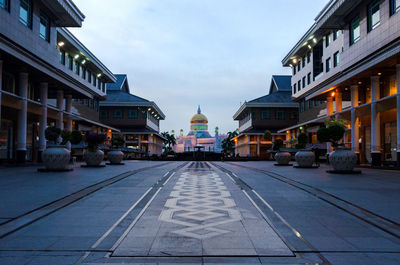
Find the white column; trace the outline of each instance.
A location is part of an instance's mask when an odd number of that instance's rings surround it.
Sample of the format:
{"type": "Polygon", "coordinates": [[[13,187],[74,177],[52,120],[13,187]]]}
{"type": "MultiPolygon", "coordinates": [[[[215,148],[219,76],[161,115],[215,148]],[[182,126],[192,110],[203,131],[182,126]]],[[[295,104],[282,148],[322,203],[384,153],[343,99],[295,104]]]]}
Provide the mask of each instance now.
{"type": "Polygon", "coordinates": [[[379,76],[372,76],[371,79],[371,133],[371,153],[380,153],[381,144],[380,137],[380,114],[377,110],[376,100],[378,100],[380,95],[380,93],[379,76]]]}
{"type": "Polygon", "coordinates": [[[352,86],[351,87],[351,102],[352,106],[351,115],[351,139],[352,149],[355,153],[359,153],[359,119],[356,115],[356,111],[357,110],[353,109],[359,105],[359,96],[358,85],[354,85],[352,86]]]}
{"type": "Polygon", "coordinates": [[[17,152],[19,151],[20,155],[18,155],[18,160],[23,161],[25,160],[26,150],[27,127],[27,104],[28,82],[28,73],[20,73],[19,76],[19,88],[20,96],[22,99],[21,109],[18,112],[18,122],[17,145],[17,152]]]}
{"type": "Polygon", "coordinates": [[[258,135],[257,138],[257,156],[260,157],[260,135],[258,135]]]}
{"type": "Polygon", "coordinates": [[[65,128],[69,131],[72,131],[72,121],[70,117],[70,116],[72,109],[72,95],[68,95],[64,98],[66,98],[66,111],[68,114],[66,115],[68,115],[66,120],[67,120],[66,124],[67,128],[65,128]]]}
{"type": "Polygon", "coordinates": [[[247,157],[250,157],[250,137],[251,136],[247,135],[247,157]]]}
{"type": "Polygon", "coordinates": [[[64,129],[63,122],[63,106],[64,94],[63,90],[57,90],[57,107],[59,112],[58,114],[59,118],[57,122],[57,128],[60,128],[62,130],[64,129]]]}
{"type": "Polygon", "coordinates": [[[397,64],[396,67],[396,81],[397,95],[396,99],[397,105],[396,103],[397,117],[397,159],[397,163],[400,167],[400,64],[397,64]]]}
{"type": "Polygon", "coordinates": [[[47,127],[47,114],[48,88],[48,83],[42,82],[44,83],[40,83],[40,98],[42,105],[42,115],[40,116],[39,133],[39,150],[42,151],[46,149],[45,131],[47,127]]]}
{"type": "Polygon", "coordinates": [[[327,114],[328,116],[333,114],[333,97],[329,96],[327,98],[326,108],[327,106],[327,114]]]}
{"type": "MultiPolygon", "coordinates": [[[[338,113],[342,111],[342,93],[337,91],[335,94],[335,101],[336,113],[338,113]]],[[[335,118],[337,119],[339,118],[339,114],[336,114],[335,118]]]]}
{"type": "Polygon", "coordinates": [[[1,127],[1,106],[2,104],[1,105],[2,95],[2,74],[3,62],[4,61],[0,60],[0,129],[1,127]]]}

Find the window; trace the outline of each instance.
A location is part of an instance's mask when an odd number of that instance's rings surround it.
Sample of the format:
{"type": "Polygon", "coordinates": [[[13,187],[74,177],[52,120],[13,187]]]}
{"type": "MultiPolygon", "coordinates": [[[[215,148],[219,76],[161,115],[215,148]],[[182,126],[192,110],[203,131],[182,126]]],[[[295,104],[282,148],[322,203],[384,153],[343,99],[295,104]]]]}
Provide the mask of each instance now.
{"type": "Polygon", "coordinates": [[[0,0],[0,8],[4,9],[9,12],[10,11],[9,9],[10,3],[9,5],[9,0],[0,0]]]}
{"type": "Polygon", "coordinates": [[[261,119],[265,120],[269,120],[271,117],[270,112],[269,110],[265,110],[263,111],[262,111],[261,115],[261,119]]]}
{"type": "Polygon", "coordinates": [[[75,61],[75,74],[80,75],[80,66],[78,61],[75,61]]]}
{"type": "Polygon", "coordinates": [[[368,16],[367,20],[368,24],[368,32],[369,32],[377,27],[380,23],[380,9],[379,4],[380,6],[380,0],[377,0],[373,2],[368,6],[368,16]]]}
{"type": "Polygon", "coordinates": [[[331,58],[328,58],[326,61],[326,72],[329,72],[331,68],[331,58]]]}
{"type": "Polygon", "coordinates": [[[311,99],[309,102],[309,108],[310,110],[313,106],[313,101],[311,99]]]}
{"type": "Polygon", "coordinates": [[[327,48],[329,46],[331,41],[330,36],[330,34],[326,34],[325,37],[325,44],[327,48]]]}
{"type": "Polygon", "coordinates": [[[65,65],[65,57],[66,55],[64,50],[60,49],[59,53],[60,55],[60,63],[63,65],[65,65]]]}
{"type": "Polygon", "coordinates": [[[92,76],[92,75],[90,71],[86,71],[88,72],[88,82],[91,83],[91,82],[92,78],[91,80],[92,76]]]}
{"type": "Polygon", "coordinates": [[[308,109],[308,102],[306,101],[303,102],[304,106],[304,111],[307,111],[308,109]]]}
{"type": "Polygon", "coordinates": [[[301,67],[300,60],[297,66],[297,71],[300,71],[301,67]]]}
{"type": "Polygon", "coordinates": [[[293,68],[293,75],[297,74],[296,73],[296,65],[294,65],[293,68]]]}
{"type": "MultiPolygon", "coordinates": [[[[400,0],[390,0],[390,15],[392,15],[396,13],[400,10],[400,0]]],[[[1,4],[1,0],[0,2],[1,4]]]]}
{"type": "Polygon", "coordinates": [[[253,111],[251,113],[251,119],[254,120],[256,119],[256,113],[257,112],[253,111]]]}
{"type": "Polygon", "coordinates": [[[297,84],[298,88],[298,91],[302,90],[301,89],[301,81],[299,80],[297,84]]]}
{"type": "Polygon", "coordinates": [[[304,108],[303,107],[303,102],[300,102],[300,112],[303,112],[304,108]]]}
{"type": "Polygon", "coordinates": [[[85,103],[88,108],[90,106],[89,101],[89,99],[85,99],[85,103]]]}
{"type": "Polygon", "coordinates": [[[20,0],[19,19],[21,23],[30,28],[32,28],[32,4],[31,0],[20,0]]]}
{"type": "Polygon", "coordinates": [[[80,99],[80,104],[84,104],[85,100],[84,99],[80,99]]]}
{"type": "Polygon", "coordinates": [[[295,83],[293,86],[293,93],[294,95],[297,91],[297,88],[295,83]]]}
{"type": "Polygon", "coordinates": [[[136,109],[130,109],[128,112],[128,118],[131,119],[137,119],[138,117],[138,110],[136,109]]]}
{"type": "Polygon", "coordinates": [[[278,109],[275,113],[275,119],[278,120],[285,120],[285,111],[279,110],[278,109]]]}
{"type": "Polygon", "coordinates": [[[102,91],[105,92],[105,83],[103,81],[102,86],[102,91]]]}
{"type": "Polygon", "coordinates": [[[99,108],[99,101],[97,100],[95,100],[95,111],[98,112],[99,108]]]}
{"type": "Polygon", "coordinates": [[[310,63],[311,57],[311,53],[309,50],[307,53],[307,63],[310,63]]]}
{"type": "Polygon", "coordinates": [[[339,52],[338,50],[336,53],[335,52],[333,58],[334,56],[334,67],[337,67],[339,63],[339,52]]]}
{"type": "Polygon", "coordinates": [[[338,37],[339,30],[335,30],[333,33],[333,40],[335,41],[338,37]]]}
{"type": "Polygon", "coordinates": [[[73,59],[71,55],[69,55],[67,56],[68,64],[68,68],[71,70],[73,70],[73,59]]]}
{"type": "Polygon", "coordinates": [[[307,84],[309,85],[311,82],[311,73],[310,71],[307,75],[307,84]]]}
{"type": "Polygon", "coordinates": [[[83,65],[81,68],[82,68],[82,78],[85,79],[86,79],[86,69],[83,65]]]}
{"type": "Polygon", "coordinates": [[[113,114],[113,118],[115,118],[122,119],[123,117],[123,111],[121,109],[117,109],[115,110],[114,110],[113,114]]]}
{"type": "Polygon", "coordinates": [[[351,45],[357,42],[360,38],[360,19],[358,14],[351,22],[350,25],[350,45],[351,45]]]}
{"type": "Polygon", "coordinates": [[[49,19],[44,13],[40,12],[40,18],[39,33],[40,37],[45,40],[49,42],[50,40],[50,21],[49,19]]]}
{"type": "Polygon", "coordinates": [[[108,110],[100,110],[100,115],[99,113],[100,119],[107,119],[109,118],[109,114],[108,110]]]}
{"type": "Polygon", "coordinates": [[[302,66],[304,69],[306,61],[306,56],[303,56],[302,59],[302,66]]]}
{"type": "Polygon", "coordinates": [[[93,80],[92,78],[93,82],[93,86],[96,86],[96,80],[97,82],[96,77],[93,73],[93,80]]]}
{"type": "Polygon", "coordinates": [[[293,120],[297,120],[297,112],[291,112],[290,115],[290,119],[293,120]]]}
{"type": "Polygon", "coordinates": [[[302,79],[302,87],[304,88],[306,85],[306,77],[305,75],[302,79]]]}
{"type": "Polygon", "coordinates": [[[100,91],[101,89],[101,80],[99,78],[98,82],[98,86],[97,86],[100,91]]]}

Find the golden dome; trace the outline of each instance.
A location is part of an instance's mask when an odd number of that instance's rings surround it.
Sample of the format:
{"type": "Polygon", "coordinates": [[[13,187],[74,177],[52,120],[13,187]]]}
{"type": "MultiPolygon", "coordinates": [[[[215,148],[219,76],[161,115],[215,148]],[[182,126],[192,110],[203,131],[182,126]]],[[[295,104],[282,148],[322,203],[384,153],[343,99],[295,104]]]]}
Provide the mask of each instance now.
{"type": "Polygon", "coordinates": [[[202,114],[201,115],[200,105],[198,108],[197,114],[193,115],[193,117],[191,119],[191,123],[208,123],[208,120],[206,116],[202,114]]]}

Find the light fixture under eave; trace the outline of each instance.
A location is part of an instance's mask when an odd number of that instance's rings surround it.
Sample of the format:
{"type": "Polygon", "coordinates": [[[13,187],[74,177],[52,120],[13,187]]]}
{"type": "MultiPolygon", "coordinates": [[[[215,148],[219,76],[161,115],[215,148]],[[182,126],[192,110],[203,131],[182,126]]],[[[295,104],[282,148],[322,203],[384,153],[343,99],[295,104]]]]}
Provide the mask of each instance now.
{"type": "Polygon", "coordinates": [[[316,43],[317,43],[317,42],[316,38],[313,38],[313,42],[316,43]]]}
{"type": "Polygon", "coordinates": [[[148,108],[148,111],[152,110],[150,109],[152,108],[148,108]]]}
{"type": "Polygon", "coordinates": [[[292,58],[292,62],[296,64],[297,63],[297,59],[295,57],[293,60],[292,58]]]}
{"type": "Polygon", "coordinates": [[[78,59],[80,56],[81,55],[77,54],[74,56],[74,59],[78,59]]]}
{"type": "Polygon", "coordinates": [[[378,76],[382,75],[383,74],[379,72],[378,74],[377,72],[378,76]]]}
{"type": "Polygon", "coordinates": [[[97,75],[98,78],[101,77],[102,74],[100,73],[98,74],[97,75]]]}
{"type": "Polygon", "coordinates": [[[59,47],[63,47],[65,43],[62,41],[61,40],[58,44],[59,47]]]}
{"type": "Polygon", "coordinates": [[[85,58],[82,62],[83,66],[86,62],[86,61],[85,58]]]}
{"type": "Polygon", "coordinates": [[[312,47],[311,44],[310,46],[309,44],[308,47],[311,51],[312,47]]]}
{"type": "Polygon", "coordinates": [[[335,96],[335,92],[332,92],[331,95],[332,97],[335,96]]]}

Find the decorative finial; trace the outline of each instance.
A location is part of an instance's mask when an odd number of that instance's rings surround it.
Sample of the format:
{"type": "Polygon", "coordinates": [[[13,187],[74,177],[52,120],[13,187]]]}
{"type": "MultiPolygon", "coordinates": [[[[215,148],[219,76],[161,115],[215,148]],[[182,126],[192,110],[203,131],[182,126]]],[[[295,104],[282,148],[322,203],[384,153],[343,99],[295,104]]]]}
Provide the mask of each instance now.
{"type": "Polygon", "coordinates": [[[197,113],[200,114],[201,114],[200,104],[199,106],[198,104],[198,108],[197,113]]]}

